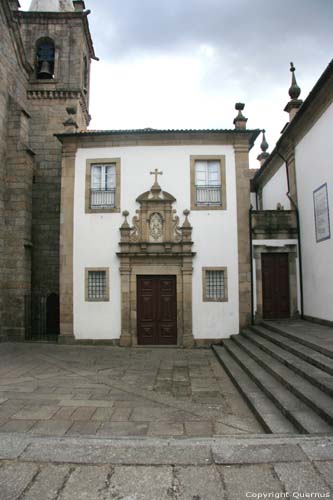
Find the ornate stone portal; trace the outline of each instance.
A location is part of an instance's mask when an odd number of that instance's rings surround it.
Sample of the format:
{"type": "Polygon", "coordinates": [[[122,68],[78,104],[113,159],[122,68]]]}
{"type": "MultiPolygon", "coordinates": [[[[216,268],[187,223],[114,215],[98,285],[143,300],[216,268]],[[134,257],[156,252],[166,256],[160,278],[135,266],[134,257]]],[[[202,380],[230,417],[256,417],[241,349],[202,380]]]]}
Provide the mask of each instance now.
{"type": "Polygon", "coordinates": [[[193,346],[194,342],[192,330],[192,273],[194,253],[192,251],[192,228],[188,218],[190,211],[184,210],[185,220],[180,228],[177,212],[171,207],[176,200],[170,193],[163,192],[157,181],[157,176],[163,174],[157,170],[151,174],[155,175],[155,181],[150,191],[141,194],[136,201],[141,205],[132,220],[133,226],[129,225],[128,221],[129,211],[122,212],[125,219],[120,229],[120,250],[117,254],[120,259],[121,289],[121,327],[120,346],[134,346],[138,344],[137,331],[137,276],[148,275],[169,275],[176,276],[177,286],[177,345],[188,347],[193,346]]]}

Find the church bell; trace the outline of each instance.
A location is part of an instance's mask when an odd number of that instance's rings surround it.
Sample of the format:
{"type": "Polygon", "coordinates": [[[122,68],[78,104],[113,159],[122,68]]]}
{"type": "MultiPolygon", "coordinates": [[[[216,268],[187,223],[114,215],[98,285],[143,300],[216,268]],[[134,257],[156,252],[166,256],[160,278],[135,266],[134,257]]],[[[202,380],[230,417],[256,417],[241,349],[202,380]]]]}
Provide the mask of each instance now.
{"type": "Polygon", "coordinates": [[[38,72],[38,78],[41,79],[52,79],[53,77],[53,75],[51,69],[51,65],[49,61],[44,61],[46,60],[42,61],[40,68],[38,72]]]}

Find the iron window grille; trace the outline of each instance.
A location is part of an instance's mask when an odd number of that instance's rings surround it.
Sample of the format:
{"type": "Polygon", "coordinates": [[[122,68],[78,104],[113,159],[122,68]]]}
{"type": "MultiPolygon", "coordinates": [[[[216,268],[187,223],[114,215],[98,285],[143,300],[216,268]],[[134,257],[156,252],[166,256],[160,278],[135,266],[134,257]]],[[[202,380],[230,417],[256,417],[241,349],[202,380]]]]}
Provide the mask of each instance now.
{"type": "Polygon", "coordinates": [[[88,271],[88,300],[97,301],[104,301],[107,299],[106,280],[106,271],[88,271]]]}
{"type": "Polygon", "coordinates": [[[220,270],[206,270],[206,287],[205,294],[207,300],[218,301],[225,299],[225,275],[224,271],[220,270]]]}

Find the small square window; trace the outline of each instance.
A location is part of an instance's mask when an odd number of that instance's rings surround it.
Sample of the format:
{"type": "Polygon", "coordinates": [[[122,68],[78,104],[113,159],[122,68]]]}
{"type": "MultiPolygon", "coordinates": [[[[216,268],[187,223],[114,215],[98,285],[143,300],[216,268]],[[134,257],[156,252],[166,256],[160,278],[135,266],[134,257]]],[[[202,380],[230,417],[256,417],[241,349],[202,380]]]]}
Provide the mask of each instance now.
{"type": "Polygon", "coordinates": [[[86,301],[109,301],[109,275],[107,269],[86,269],[86,285],[85,283],[86,291],[86,301]]]}
{"type": "Polygon", "coordinates": [[[227,293],[227,268],[203,268],[203,302],[223,302],[228,300],[227,293]]]}

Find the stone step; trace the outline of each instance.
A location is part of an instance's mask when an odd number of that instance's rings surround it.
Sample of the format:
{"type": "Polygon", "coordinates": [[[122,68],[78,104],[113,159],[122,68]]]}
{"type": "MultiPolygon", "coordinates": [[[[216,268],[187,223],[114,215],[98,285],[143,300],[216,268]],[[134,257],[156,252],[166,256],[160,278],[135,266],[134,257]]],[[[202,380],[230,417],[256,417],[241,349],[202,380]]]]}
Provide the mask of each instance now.
{"type": "Polygon", "coordinates": [[[273,332],[262,325],[253,325],[248,328],[254,332],[286,350],[296,355],[311,364],[319,368],[328,374],[333,375],[333,359],[316,351],[311,348],[299,343],[297,340],[292,340],[276,332],[273,332]]]}
{"type": "Polygon", "coordinates": [[[244,337],[242,335],[232,336],[232,340],[250,356],[271,375],[311,408],[330,424],[333,424],[333,409],[332,398],[327,395],[300,376],[281,363],[262,351],[244,337]]]}
{"type": "Polygon", "coordinates": [[[330,348],[326,348],[322,345],[318,345],[315,340],[309,340],[309,338],[304,338],[301,334],[297,334],[286,327],[288,326],[283,326],[269,322],[263,321],[259,325],[263,326],[269,330],[277,333],[294,341],[304,345],[333,359],[333,352],[330,348]]]}
{"type": "Polygon", "coordinates": [[[240,347],[231,339],[227,339],[223,344],[229,353],[237,362],[263,392],[290,421],[297,429],[301,433],[306,434],[327,433],[332,431],[332,427],[302,401],[279,382],[255,361],[240,347]]]}
{"type": "Polygon", "coordinates": [[[278,346],[273,342],[262,337],[252,330],[245,329],[240,333],[258,347],[271,356],[276,359],[296,373],[297,373],[324,392],[330,396],[333,396],[333,377],[326,372],[316,367],[300,358],[296,355],[278,346]]]}
{"type": "Polygon", "coordinates": [[[213,350],[218,359],[244,398],[250,408],[267,433],[276,434],[292,434],[296,433],[298,429],[291,423],[275,405],[260,389],[228,352],[223,346],[213,346],[213,350]]]}

